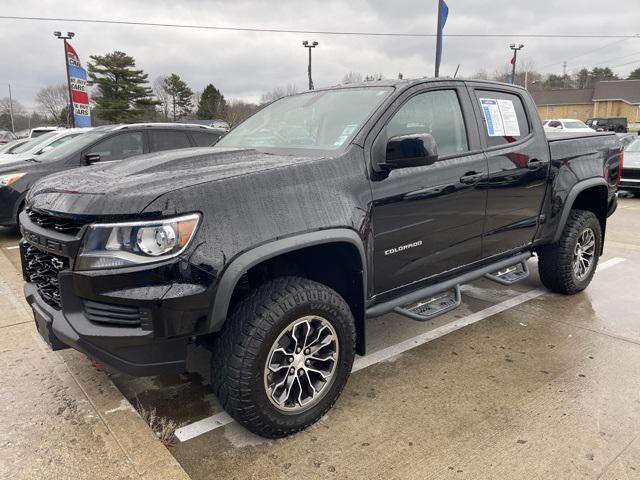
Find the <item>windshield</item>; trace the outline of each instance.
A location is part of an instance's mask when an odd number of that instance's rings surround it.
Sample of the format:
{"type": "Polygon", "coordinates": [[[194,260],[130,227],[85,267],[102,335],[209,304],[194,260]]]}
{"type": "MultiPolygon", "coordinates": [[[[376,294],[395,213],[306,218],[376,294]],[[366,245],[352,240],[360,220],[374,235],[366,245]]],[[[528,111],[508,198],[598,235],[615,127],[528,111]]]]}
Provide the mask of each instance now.
{"type": "Polygon", "coordinates": [[[264,148],[287,148],[321,150],[336,150],[347,145],[373,111],[392,90],[388,87],[364,87],[306,93],[283,98],[269,105],[245,121],[221,139],[216,145],[222,147],[264,148]]]}
{"type": "Polygon", "coordinates": [[[52,150],[45,152],[38,156],[38,160],[43,161],[56,161],[62,159],[83,149],[104,136],[104,132],[87,132],[75,137],[52,150]]]}
{"type": "Polygon", "coordinates": [[[10,152],[14,154],[23,153],[29,151],[32,149],[44,144],[51,138],[57,134],[54,132],[50,132],[43,135],[36,138],[38,139],[33,139],[26,142],[18,147],[14,149],[10,152]]]}
{"type": "Polygon", "coordinates": [[[631,143],[625,147],[625,151],[630,152],[640,152],[640,138],[636,139],[631,143]]]}
{"type": "Polygon", "coordinates": [[[587,125],[580,121],[566,121],[562,123],[564,123],[564,127],[567,128],[589,128],[587,125]]]}

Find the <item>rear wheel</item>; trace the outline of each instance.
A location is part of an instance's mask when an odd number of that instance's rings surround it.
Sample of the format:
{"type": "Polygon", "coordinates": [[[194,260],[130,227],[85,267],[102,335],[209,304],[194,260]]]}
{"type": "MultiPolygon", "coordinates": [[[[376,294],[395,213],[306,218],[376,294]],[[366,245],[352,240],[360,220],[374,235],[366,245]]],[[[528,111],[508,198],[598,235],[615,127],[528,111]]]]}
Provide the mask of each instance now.
{"type": "Polygon", "coordinates": [[[591,281],[595,272],[601,250],[601,229],[599,221],[593,212],[581,210],[572,210],[570,214],[560,239],[557,243],[543,247],[538,250],[539,260],[539,271],[542,282],[547,288],[555,292],[571,295],[579,292],[585,289],[591,281]]]}
{"type": "Polygon", "coordinates": [[[349,307],[339,294],[324,285],[298,277],[282,277],[263,284],[237,305],[214,342],[211,372],[211,383],[225,410],[248,429],[260,435],[273,438],[282,437],[303,429],[320,419],[332,406],[340,394],[349,376],[355,353],[355,324],[349,307]]]}

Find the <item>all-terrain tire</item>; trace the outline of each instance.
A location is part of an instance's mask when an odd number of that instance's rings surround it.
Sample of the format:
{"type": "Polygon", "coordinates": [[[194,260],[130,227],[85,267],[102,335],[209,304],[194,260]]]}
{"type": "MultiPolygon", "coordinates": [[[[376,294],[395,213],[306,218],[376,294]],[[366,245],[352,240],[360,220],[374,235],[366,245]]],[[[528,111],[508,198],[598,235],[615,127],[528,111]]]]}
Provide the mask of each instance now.
{"type": "Polygon", "coordinates": [[[593,212],[575,209],[570,212],[561,237],[558,242],[538,249],[539,260],[538,265],[540,278],[545,287],[552,291],[568,295],[573,295],[585,289],[591,281],[595,272],[601,250],[602,240],[602,234],[599,220],[593,212]],[[579,279],[574,269],[574,257],[578,240],[587,229],[591,229],[595,238],[594,255],[589,269],[583,277],[579,279]]]}
{"type": "Polygon", "coordinates": [[[268,438],[283,437],[301,430],[316,422],[331,408],[339,396],[350,374],[355,354],[356,333],[354,320],[348,305],[338,293],[324,285],[304,278],[290,276],[273,279],[256,288],[234,308],[212,345],[211,384],[224,409],[236,420],[252,432],[268,438]],[[339,352],[331,382],[327,384],[325,392],[315,404],[300,412],[284,412],[275,407],[269,398],[265,382],[265,367],[273,345],[288,326],[306,316],[319,316],[331,323],[338,339],[339,352]]]}

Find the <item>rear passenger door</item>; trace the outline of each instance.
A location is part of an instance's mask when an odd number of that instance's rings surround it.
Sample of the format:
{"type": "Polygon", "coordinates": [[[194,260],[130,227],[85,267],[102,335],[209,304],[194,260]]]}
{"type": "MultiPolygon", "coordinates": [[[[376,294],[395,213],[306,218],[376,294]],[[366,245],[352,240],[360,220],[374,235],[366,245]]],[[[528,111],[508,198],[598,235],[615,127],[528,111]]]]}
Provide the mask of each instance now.
{"type": "Polygon", "coordinates": [[[155,152],[168,150],[188,148],[192,146],[186,131],[159,130],[151,129],[148,131],[149,145],[150,152],[155,152]]]}
{"type": "Polygon", "coordinates": [[[481,185],[487,192],[487,212],[483,238],[482,257],[486,258],[528,245],[534,238],[540,219],[541,208],[546,188],[549,166],[549,153],[545,135],[538,123],[528,117],[528,112],[537,112],[532,102],[526,107],[527,101],[521,90],[515,88],[509,91],[493,90],[485,84],[476,86],[470,83],[470,91],[479,121],[481,139],[488,160],[489,176],[481,185]]]}

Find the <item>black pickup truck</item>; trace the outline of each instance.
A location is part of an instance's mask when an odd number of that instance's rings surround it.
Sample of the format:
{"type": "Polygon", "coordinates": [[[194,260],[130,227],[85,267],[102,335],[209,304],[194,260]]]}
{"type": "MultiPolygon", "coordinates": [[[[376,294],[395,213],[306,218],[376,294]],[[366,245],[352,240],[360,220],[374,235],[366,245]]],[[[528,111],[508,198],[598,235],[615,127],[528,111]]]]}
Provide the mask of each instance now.
{"type": "Polygon", "coordinates": [[[335,403],[350,373],[355,354],[364,355],[366,318],[393,312],[423,322],[460,305],[460,285],[483,276],[507,285],[528,276],[527,259],[536,254],[542,283],[556,293],[575,294],[589,285],[603,248],[607,217],[615,211],[622,158],[614,133],[546,138],[531,96],[519,87],[482,81],[424,80],[375,82],[312,91],[275,101],[227,134],[215,147],[151,154],[108,166],[97,165],[50,176],[32,187],[21,219],[24,290],[42,337],[55,349],[71,347],[131,375],[150,375],[184,371],[197,349],[211,352],[211,384],[227,412],[251,430],[266,437],[282,437],[316,422],[335,403]]]}

